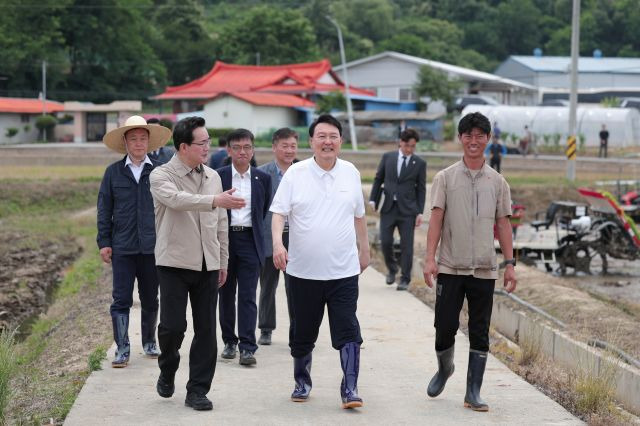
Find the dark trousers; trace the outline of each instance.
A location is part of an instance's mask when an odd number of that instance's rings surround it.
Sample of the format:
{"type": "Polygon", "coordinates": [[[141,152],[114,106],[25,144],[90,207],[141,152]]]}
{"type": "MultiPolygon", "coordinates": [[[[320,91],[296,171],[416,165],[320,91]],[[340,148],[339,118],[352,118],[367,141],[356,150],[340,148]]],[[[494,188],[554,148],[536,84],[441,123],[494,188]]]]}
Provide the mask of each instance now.
{"type": "MultiPolygon", "coordinates": [[[[273,257],[271,256],[266,258],[260,274],[260,289],[258,311],[258,326],[261,331],[273,331],[276,327],[276,291],[278,284],[280,271],[273,265],[273,257]]],[[[284,273],[285,286],[285,290],[287,297],[287,304],[289,299],[289,276],[284,273]]],[[[289,236],[289,232],[284,232],[282,238],[285,248],[288,249],[289,236]]]]}
{"type": "Polygon", "coordinates": [[[257,349],[255,332],[257,320],[257,313],[256,298],[257,284],[260,271],[260,262],[256,251],[252,231],[243,231],[241,232],[229,232],[229,256],[228,273],[226,284],[220,289],[219,312],[223,343],[239,344],[240,350],[247,350],[254,353],[257,349]],[[238,335],[235,334],[236,314],[236,288],[238,295],[237,315],[238,335]]]}
{"type": "Polygon", "coordinates": [[[490,160],[490,167],[494,168],[499,174],[500,172],[501,158],[499,157],[491,157],[490,160]]]}
{"type": "Polygon", "coordinates": [[[291,355],[295,358],[301,358],[312,352],[319,333],[326,304],[328,312],[332,345],[335,349],[340,350],[344,344],[352,342],[362,343],[359,323],[356,316],[358,293],[358,275],[350,277],[331,280],[311,280],[290,276],[290,283],[289,294],[291,298],[292,322],[289,345],[291,349],[291,355]]]}
{"type": "Polygon", "coordinates": [[[218,290],[218,279],[219,271],[208,271],[203,267],[203,271],[196,271],[184,269],[158,266],[161,296],[160,323],[158,327],[158,338],[161,354],[158,361],[162,376],[173,379],[178,368],[180,360],[179,350],[181,346],[187,326],[186,316],[187,298],[190,300],[192,313],[194,334],[189,355],[189,380],[186,387],[187,391],[202,394],[208,394],[215,371],[217,352],[216,329],[216,318],[215,314],[218,290]]]}
{"type": "Polygon", "coordinates": [[[436,329],[436,351],[443,351],[454,345],[456,335],[459,325],[459,316],[466,295],[467,299],[469,319],[468,323],[470,348],[474,350],[485,352],[489,351],[489,331],[492,309],[495,280],[476,278],[470,275],[455,275],[439,273],[437,279],[435,317],[434,325],[436,329]]]}
{"type": "Polygon", "coordinates": [[[137,277],[138,283],[138,292],[142,310],[149,311],[158,311],[158,277],[155,262],[155,258],[153,254],[137,254],[133,255],[112,255],[113,287],[112,295],[113,299],[110,309],[111,314],[123,314],[128,315],[133,302],[133,296],[134,282],[137,277]]]}
{"type": "Polygon", "coordinates": [[[389,271],[395,274],[398,270],[397,262],[393,253],[394,233],[395,228],[399,228],[401,252],[400,261],[401,277],[403,281],[410,282],[413,259],[413,254],[415,223],[416,215],[401,215],[395,201],[390,211],[381,214],[380,221],[380,232],[381,246],[386,266],[389,271]]]}
{"type": "Polygon", "coordinates": [[[599,148],[599,150],[598,157],[608,158],[607,157],[607,143],[604,143],[604,145],[601,141],[599,148]]]}

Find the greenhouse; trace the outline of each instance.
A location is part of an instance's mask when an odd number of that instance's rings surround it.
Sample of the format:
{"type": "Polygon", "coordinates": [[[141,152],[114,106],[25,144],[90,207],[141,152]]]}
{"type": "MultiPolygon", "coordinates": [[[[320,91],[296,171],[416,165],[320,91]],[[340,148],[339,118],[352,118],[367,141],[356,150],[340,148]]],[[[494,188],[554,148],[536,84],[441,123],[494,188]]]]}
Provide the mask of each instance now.
{"type": "MultiPolygon", "coordinates": [[[[502,134],[507,136],[506,142],[514,142],[525,136],[525,124],[532,131],[538,144],[564,144],[568,134],[569,108],[565,107],[546,107],[471,105],[462,110],[462,115],[473,112],[480,112],[488,117],[493,125],[497,122],[502,134]]],[[[640,112],[634,108],[612,108],[579,106],[577,112],[577,131],[579,143],[588,146],[599,146],[599,133],[604,123],[610,133],[609,142],[609,147],[640,146],[640,112]]]]}

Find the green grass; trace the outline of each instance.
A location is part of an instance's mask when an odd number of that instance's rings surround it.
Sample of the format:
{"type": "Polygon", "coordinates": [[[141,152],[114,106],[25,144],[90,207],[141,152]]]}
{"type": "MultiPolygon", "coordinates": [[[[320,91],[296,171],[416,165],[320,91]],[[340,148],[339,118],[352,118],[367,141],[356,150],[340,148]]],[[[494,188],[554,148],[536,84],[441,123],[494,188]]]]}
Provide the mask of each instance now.
{"type": "Polygon", "coordinates": [[[55,294],[55,298],[59,298],[69,296],[77,293],[84,285],[94,285],[100,274],[102,269],[101,264],[97,249],[85,252],[79,260],[77,260],[68,272],[56,290],[55,294]]]}
{"type": "Polygon", "coordinates": [[[14,338],[15,334],[15,330],[9,330],[5,329],[0,332],[0,424],[5,424],[5,418],[6,408],[10,400],[11,394],[12,393],[10,383],[17,364],[17,358],[14,338]]]}
{"type": "Polygon", "coordinates": [[[106,358],[107,355],[105,347],[99,346],[88,356],[88,365],[89,371],[96,371],[102,369],[101,365],[102,361],[106,358]]]}
{"type": "Polygon", "coordinates": [[[93,180],[83,181],[40,181],[26,182],[3,179],[0,182],[0,197],[3,201],[0,205],[0,218],[18,215],[23,216],[28,216],[44,214],[49,215],[58,214],[64,211],[75,210],[96,204],[99,183],[93,180]]]}

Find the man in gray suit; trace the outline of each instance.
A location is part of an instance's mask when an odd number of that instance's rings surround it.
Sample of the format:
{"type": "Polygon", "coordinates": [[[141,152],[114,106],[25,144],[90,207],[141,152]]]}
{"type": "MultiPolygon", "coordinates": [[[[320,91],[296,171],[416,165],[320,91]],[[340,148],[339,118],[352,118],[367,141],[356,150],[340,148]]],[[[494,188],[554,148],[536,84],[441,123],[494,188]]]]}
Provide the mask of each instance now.
{"type": "MultiPolygon", "coordinates": [[[[268,212],[265,221],[265,261],[260,276],[260,286],[258,324],[262,334],[257,342],[261,345],[270,345],[272,332],[276,326],[276,317],[275,296],[279,278],[279,270],[273,265],[272,238],[271,227],[272,213],[268,212]]],[[[272,187],[270,204],[277,190],[283,175],[295,160],[298,142],[298,135],[294,130],[287,128],[281,128],[274,133],[272,139],[272,148],[275,160],[258,168],[271,176],[271,183],[272,187]]],[[[283,242],[288,250],[288,227],[286,223],[283,234],[283,242]]],[[[285,272],[285,289],[288,296],[288,277],[285,272]]]]}
{"type": "Polygon", "coordinates": [[[397,262],[393,253],[394,231],[397,227],[400,235],[401,255],[400,262],[401,278],[396,290],[406,290],[410,284],[413,256],[414,228],[421,226],[426,194],[426,162],[414,154],[419,135],[414,129],[406,129],[400,134],[399,150],[384,154],[377,170],[370,197],[370,204],[375,208],[384,193],[384,201],[380,209],[380,233],[381,245],[388,272],[385,282],[390,285],[394,283],[398,268],[397,262]]]}

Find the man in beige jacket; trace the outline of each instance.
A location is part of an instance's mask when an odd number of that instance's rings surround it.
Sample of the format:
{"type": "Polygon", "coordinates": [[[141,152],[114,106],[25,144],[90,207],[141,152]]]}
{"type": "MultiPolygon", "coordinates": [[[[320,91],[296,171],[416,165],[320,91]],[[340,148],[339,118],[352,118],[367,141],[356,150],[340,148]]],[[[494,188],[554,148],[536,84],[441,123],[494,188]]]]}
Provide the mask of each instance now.
{"type": "Polygon", "coordinates": [[[488,118],[478,112],[465,115],[460,121],[458,127],[458,137],[463,149],[463,159],[437,173],[432,182],[431,195],[431,214],[427,238],[427,252],[425,257],[424,278],[428,286],[432,287],[437,276],[436,291],[435,320],[436,338],[435,347],[438,360],[438,371],[429,383],[427,392],[430,397],[436,397],[443,391],[447,380],[454,371],[454,343],[459,324],[459,315],[465,298],[467,299],[469,319],[468,324],[470,346],[466,392],[463,405],[476,411],[488,411],[489,406],[479,397],[489,349],[489,331],[495,282],[498,277],[498,268],[494,246],[494,224],[497,229],[497,236],[505,261],[503,283],[506,291],[513,292],[517,284],[512,246],[511,207],[510,188],[503,176],[486,164],[483,154],[491,135],[491,126],[488,118]],[[438,261],[435,253],[439,245],[438,261]]]}
{"type": "Polygon", "coordinates": [[[189,358],[189,376],[185,405],[198,410],[212,410],[212,403],[206,396],[210,389],[215,370],[217,353],[216,336],[216,312],[218,288],[226,282],[228,255],[228,230],[226,209],[243,207],[245,202],[242,198],[233,196],[234,189],[223,192],[220,177],[216,172],[205,165],[207,159],[210,142],[204,119],[197,117],[188,117],[178,122],[174,129],[173,138],[177,153],[169,162],[153,171],[150,176],[151,193],[154,201],[156,232],[155,255],[161,295],[160,304],[160,323],[158,327],[158,337],[161,353],[158,359],[160,374],[157,384],[157,391],[160,396],[167,398],[172,396],[175,390],[174,379],[180,360],[179,351],[187,325],[186,318],[187,298],[191,301],[194,335],[189,358]]]}

